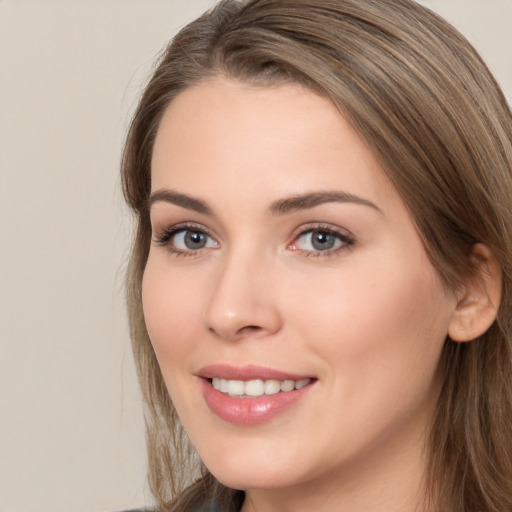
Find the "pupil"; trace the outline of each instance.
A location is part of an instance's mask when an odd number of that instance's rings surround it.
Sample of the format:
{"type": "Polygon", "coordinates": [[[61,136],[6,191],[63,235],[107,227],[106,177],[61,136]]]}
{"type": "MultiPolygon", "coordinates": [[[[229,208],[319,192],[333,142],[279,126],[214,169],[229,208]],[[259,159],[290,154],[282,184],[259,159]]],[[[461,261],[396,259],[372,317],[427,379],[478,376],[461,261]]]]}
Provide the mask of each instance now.
{"type": "Polygon", "coordinates": [[[335,238],[333,235],[323,232],[313,232],[312,243],[313,247],[318,250],[329,250],[334,246],[335,242],[335,238]]]}
{"type": "Polygon", "coordinates": [[[188,231],[185,236],[185,244],[188,249],[198,249],[203,248],[206,244],[206,237],[204,233],[198,232],[188,231]]]}

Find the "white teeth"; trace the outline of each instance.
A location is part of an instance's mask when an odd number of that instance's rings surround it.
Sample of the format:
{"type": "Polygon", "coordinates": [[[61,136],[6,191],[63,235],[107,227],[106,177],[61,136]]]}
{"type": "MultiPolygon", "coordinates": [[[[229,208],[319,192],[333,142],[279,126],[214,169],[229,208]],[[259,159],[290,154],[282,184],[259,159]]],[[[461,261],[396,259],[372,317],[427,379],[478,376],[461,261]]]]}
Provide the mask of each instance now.
{"type": "Polygon", "coordinates": [[[299,390],[300,389],[306,386],[310,381],[310,379],[302,379],[304,380],[297,381],[295,384],[295,389],[299,390]]]}
{"type": "Polygon", "coordinates": [[[288,380],[281,382],[280,389],[284,392],[292,391],[295,387],[295,382],[291,380],[288,380]]]}
{"type": "Polygon", "coordinates": [[[252,380],[245,383],[245,394],[249,396],[262,396],[264,393],[264,382],[261,380],[252,380]]]}
{"type": "Polygon", "coordinates": [[[245,393],[245,385],[244,381],[238,380],[229,380],[228,382],[227,391],[229,395],[236,395],[234,396],[246,394],[245,393]]]}
{"type": "Polygon", "coordinates": [[[266,395],[270,395],[278,393],[281,389],[281,385],[280,381],[274,380],[266,380],[264,384],[264,391],[266,395]]]}
{"type": "Polygon", "coordinates": [[[219,378],[212,378],[212,384],[215,389],[231,396],[244,396],[257,397],[265,395],[272,395],[281,392],[288,392],[301,389],[310,383],[312,379],[303,379],[298,381],[288,380],[283,381],[273,380],[268,380],[264,381],[260,379],[247,381],[237,380],[231,380],[219,378]]]}
{"type": "Polygon", "coordinates": [[[229,381],[225,379],[219,379],[220,383],[219,388],[220,391],[224,393],[228,393],[229,383],[229,381]]]}

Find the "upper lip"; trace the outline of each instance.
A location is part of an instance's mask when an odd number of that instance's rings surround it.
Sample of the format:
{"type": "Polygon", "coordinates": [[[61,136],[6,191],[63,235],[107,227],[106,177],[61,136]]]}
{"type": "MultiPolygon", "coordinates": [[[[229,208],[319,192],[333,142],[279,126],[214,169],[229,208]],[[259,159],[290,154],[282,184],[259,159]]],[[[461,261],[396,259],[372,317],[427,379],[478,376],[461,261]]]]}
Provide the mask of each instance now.
{"type": "Polygon", "coordinates": [[[219,378],[230,380],[244,380],[244,381],[261,379],[262,380],[279,380],[277,381],[292,380],[296,381],[314,377],[307,375],[301,375],[288,372],[267,367],[253,365],[239,366],[235,366],[227,364],[214,364],[202,367],[197,374],[198,376],[206,379],[219,378]]]}

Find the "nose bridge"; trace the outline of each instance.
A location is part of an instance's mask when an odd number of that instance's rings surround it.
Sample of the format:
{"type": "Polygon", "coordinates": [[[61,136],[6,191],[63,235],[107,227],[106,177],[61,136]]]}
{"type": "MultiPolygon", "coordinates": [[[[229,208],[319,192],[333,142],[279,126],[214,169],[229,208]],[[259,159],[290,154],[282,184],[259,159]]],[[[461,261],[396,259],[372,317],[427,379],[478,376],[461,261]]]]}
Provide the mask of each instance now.
{"type": "Polygon", "coordinates": [[[212,291],[205,315],[205,327],[211,332],[218,336],[228,340],[235,340],[250,334],[252,336],[263,336],[276,332],[280,326],[280,319],[272,284],[272,259],[264,257],[261,253],[253,251],[247,246],[242,246],[230,251],[224,258],[212,291]]]}

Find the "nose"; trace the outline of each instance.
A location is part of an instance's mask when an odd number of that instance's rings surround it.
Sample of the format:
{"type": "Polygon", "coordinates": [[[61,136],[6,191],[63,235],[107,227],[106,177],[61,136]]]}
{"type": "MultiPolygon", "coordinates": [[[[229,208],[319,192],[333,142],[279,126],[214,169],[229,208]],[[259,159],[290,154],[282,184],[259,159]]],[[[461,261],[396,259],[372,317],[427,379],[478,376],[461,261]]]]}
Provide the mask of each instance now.
{"type": "Polygon", "coordinates": [[[234,341],[246,338],[261,338],[274,334],[280,330],[282,323],[277,302],[275,281],[270,270],[270,261],[266,264],[253,258],[233,255],[224,262],[219,270],[218,277],[214,281],[210,299],[205,314],[205,326],[208,331],[217,337],[229,341],[234,341]]]}

